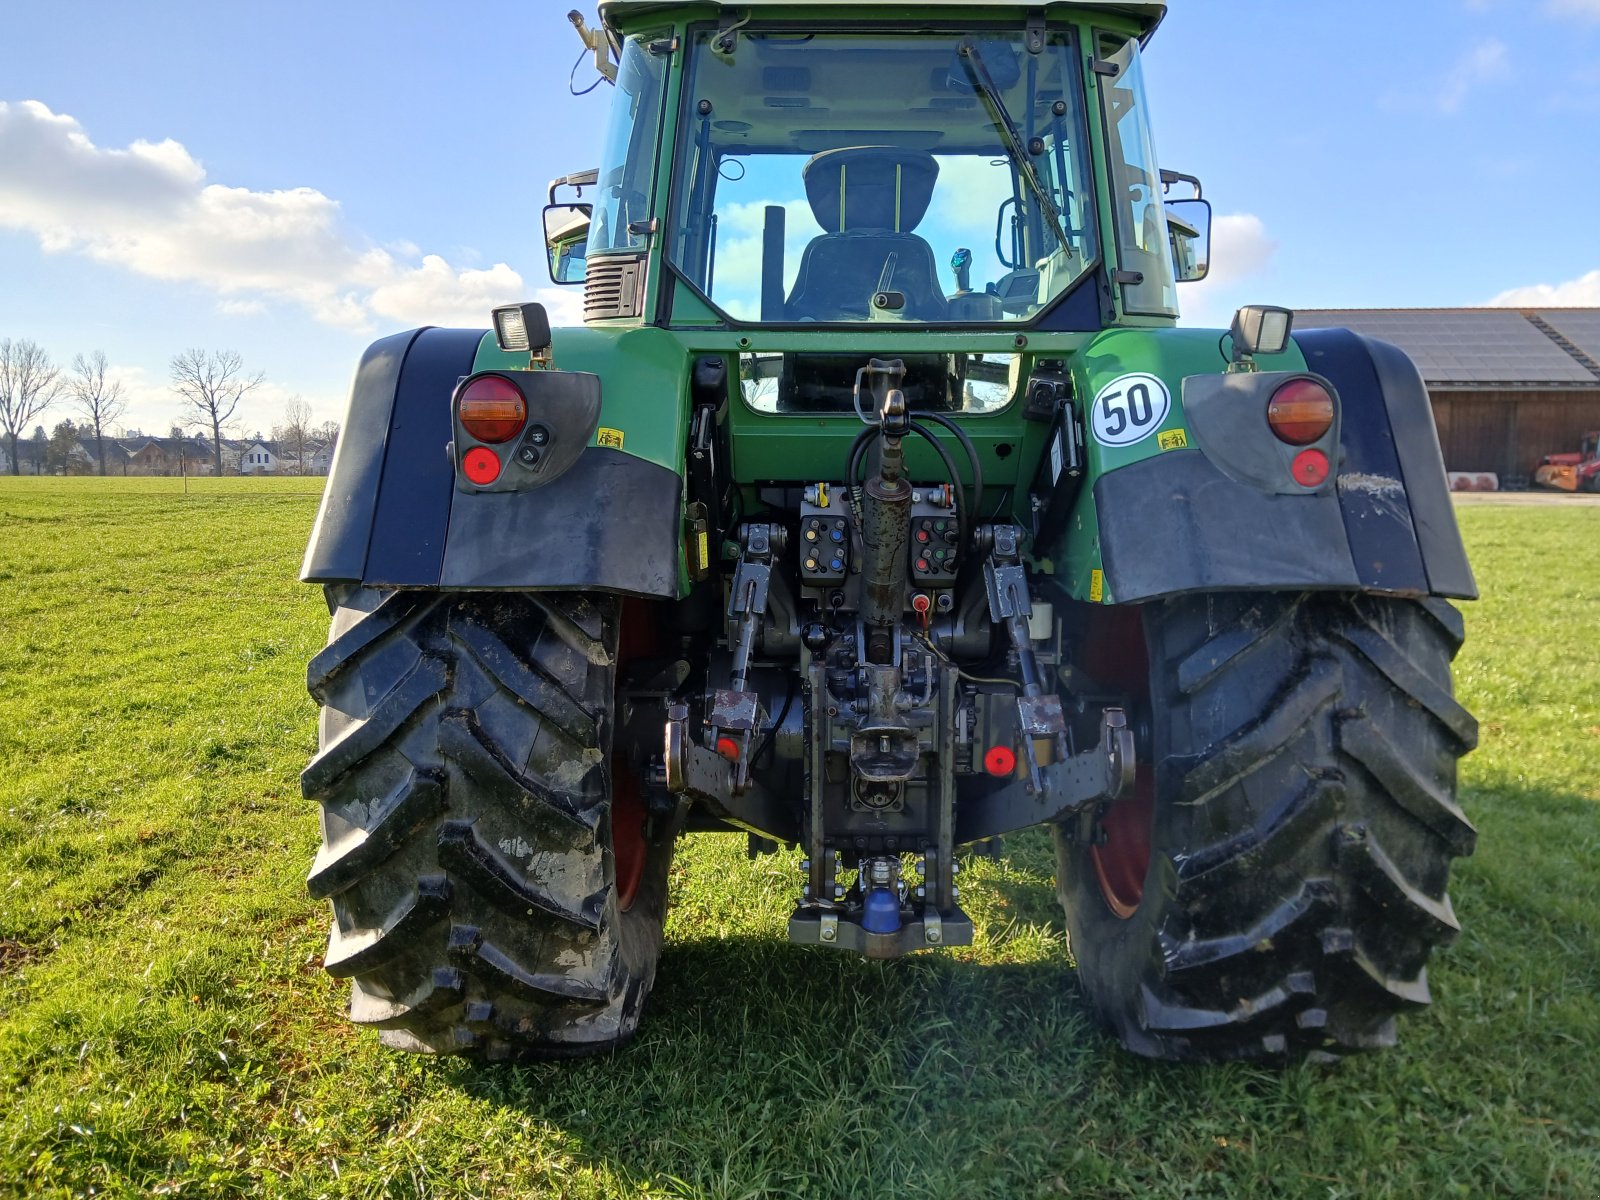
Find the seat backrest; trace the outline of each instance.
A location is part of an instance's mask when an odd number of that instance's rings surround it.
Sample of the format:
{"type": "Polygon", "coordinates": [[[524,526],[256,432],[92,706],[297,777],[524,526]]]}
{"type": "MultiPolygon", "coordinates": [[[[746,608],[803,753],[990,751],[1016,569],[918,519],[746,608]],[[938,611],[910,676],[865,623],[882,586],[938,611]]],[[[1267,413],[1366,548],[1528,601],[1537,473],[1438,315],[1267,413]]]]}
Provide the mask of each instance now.
{"type": "Polygon", "coordinates": [[[881,289],[903,292],[907,301],[901,315],[913,320],[941,320],[948,313],[932,248],[912,232],[927,212],[940,168],[931,154],[882,145],[829,150],[813,157],[802,170],[808,201],[818,223],[826,232],[807,245],[785,313],[790,320],[862,320],[869,315],[872,296],[881,289]]]}

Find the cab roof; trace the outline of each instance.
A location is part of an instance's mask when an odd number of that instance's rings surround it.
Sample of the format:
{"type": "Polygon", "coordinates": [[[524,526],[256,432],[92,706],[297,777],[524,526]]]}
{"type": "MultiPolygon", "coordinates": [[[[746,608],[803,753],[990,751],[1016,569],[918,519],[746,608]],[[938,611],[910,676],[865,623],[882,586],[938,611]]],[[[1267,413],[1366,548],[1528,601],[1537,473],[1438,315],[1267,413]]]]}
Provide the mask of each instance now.
{"type": "MultiPolygon", "coordinates": [[[[1097,9],[1133,18],[1140,23],[1142,39],[1147,40],[1164,17],[1167,7],[1166,0],[1044,0],[1042,7],[1049,9],[1097,9]]],[[[614,29],[619,18],[663,9],[691,7],[696,0],[600,0],[599,9],[603,24],[614,29]]],[[[841,6],[841,0],[734,0],[720,7],[746,11],[759,18],[777,10],[811,9],[841,6]]],[[[973,8],[1017,11],[1041,7],[1037,0],[965,0],[919,0],[916,9],[973,8]]],[[[717,6],[719,0],[698,0],[701,5],[717,6]]],[[[891,11],[897,6],[885,4],[884,9],[891,11]]]]}

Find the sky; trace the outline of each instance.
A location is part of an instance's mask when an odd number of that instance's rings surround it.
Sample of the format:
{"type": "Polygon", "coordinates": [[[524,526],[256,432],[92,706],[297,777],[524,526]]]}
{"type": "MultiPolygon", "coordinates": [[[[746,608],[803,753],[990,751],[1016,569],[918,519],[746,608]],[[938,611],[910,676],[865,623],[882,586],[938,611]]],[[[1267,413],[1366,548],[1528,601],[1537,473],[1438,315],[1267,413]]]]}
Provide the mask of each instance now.
{"type": "MultiPolygon", "coordinates": [[[[570,318],[579,296],[548,283],[540,217],[549,178],[596,164],[610,88],[574,98],[568,81],[581,48],[565,17],[568,0],[491,0],[454,4],[367,0],[257,4],[8,0],[0,46],[0,336],[36,340],[59,362],[103,349],[131,399],[126,425],[163,432],[181,412],[168,384],[168,361],[187,348],[235,349],[266,381],[241,410],[238,432],[269,431],[293,395],[310,402],[317,420],[341,419],[351,373],[367,343],[420,324],[485,326],[493,304],[537,298],[570,318]]],[[[1224,324],[1241,302],[1316,307],[1600,304],[1600,0],[1175,0],[1145,60],[1157,150],[1164,166],[1200,176],[1217,215],[1211,279],[1179,290],[1186,324],[1224,324]]],[[[575,71],[580,88],[595,78],[586,62],[575,71]]]]}

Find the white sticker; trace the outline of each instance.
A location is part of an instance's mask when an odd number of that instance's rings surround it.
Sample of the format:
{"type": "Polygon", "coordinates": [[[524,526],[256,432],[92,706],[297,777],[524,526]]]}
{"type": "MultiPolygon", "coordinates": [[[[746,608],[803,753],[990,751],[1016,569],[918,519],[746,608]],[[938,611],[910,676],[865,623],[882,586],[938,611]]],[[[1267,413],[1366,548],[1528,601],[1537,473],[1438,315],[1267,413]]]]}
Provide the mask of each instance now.
{"type": "Polygon", "coordinates": [[[1091,420],[1093,436],[1102,445],[1117,447],[1133,445],[1154,433],[1167,419],[1171,405],[1170,394],[1164,382],[1154,375],[1138,373],[1122,376],[1103,387],[1095,398],[1091,420]]]}

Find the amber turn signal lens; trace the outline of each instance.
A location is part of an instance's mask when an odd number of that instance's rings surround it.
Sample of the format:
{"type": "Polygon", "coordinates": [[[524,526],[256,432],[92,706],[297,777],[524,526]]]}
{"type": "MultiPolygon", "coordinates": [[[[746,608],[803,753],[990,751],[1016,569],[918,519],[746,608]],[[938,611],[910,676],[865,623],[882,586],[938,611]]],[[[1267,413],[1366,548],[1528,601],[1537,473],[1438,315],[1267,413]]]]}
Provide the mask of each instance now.
{"type": "Polygon", "coordinates": [[[1300,378],[1289,381],[1276,390],[1269,403],[1266,419],[1275,436],[1287,444],[1300,446],[1309,445],[1326,435],[1332,426],[1335,414],[1334,399],[1325,387],[1311,379],[1300,378]]]}
{"type": "Polygon", "coordinates": [[[472,437],[482,442],[497,444],[509,441],[521,432],[527,417],[526,401],[521,392],[509,381],[497,376],[485,376],[471,382],[460,396],[458,414],[462,427],[472,437]]]}

